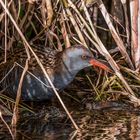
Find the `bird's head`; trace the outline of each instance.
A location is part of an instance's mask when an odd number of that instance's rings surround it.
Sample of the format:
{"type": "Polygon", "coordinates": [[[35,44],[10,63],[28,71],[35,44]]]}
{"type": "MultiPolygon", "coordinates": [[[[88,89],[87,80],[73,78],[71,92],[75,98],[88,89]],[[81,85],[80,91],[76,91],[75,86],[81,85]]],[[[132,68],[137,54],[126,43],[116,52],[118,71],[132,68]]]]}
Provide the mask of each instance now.
{"type": "Polygon", "coordinates": [[[109,67],[104,64],[98,60],[94,57],[90,50],[80,45],[81,46],[76,46],[67,48],[64,52],[63,54],[63,58],[62,58],[64,63],[70,72],[71,71],[76,71],[74,72],[78,71],[77,72],[86,67],[93,66],[95,66],[96,68],[96,66],[102,69],[110,71],[108,70],[110,70],[109,67]]]}

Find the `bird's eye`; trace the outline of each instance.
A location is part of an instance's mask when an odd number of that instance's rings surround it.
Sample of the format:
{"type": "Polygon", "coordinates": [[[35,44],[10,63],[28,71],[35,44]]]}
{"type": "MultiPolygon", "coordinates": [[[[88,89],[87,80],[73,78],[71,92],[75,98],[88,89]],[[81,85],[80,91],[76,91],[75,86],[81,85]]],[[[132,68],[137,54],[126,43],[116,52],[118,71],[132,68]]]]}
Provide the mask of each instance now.
{"type": "Polygon", "coordinates": [[[88,56],[84,55],[82,55],[82,59],[88,59],[88,56]]]}

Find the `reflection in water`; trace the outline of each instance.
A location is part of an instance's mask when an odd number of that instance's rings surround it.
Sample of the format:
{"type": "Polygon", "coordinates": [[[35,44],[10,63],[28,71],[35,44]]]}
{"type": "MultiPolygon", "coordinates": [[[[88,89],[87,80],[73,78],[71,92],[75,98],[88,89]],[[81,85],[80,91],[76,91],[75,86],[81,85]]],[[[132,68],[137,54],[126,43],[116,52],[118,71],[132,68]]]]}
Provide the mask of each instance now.
{"type": "MultiPolygon", "coordinates": [[[[133,113],[128,111],[120,110],[119,111],[107,110],[98,111],[94,110],[90,111],[85,111],[75,112],[72,115],[79,126],[81,130],[77,135],[75,139],[84,140],[127,140],[125,139],[130,140],[128,139],[135,140],[139,140],[140,138],[140,117],[139,113],[133,113]]],[[[30,117],[27,121],[27,118],[23,119],[20,123],[19,127],[18,128],[18,132],[17,139],[21,139],[20,140],[24,139],[29,140],[27,139],[46,140],[46,139],[53,140],[65,140],[69,139],[71,134],[73,133],[74,129],[72,125],[65,115],[62,117],[56,115],[57,119],[56,118],[50,119],[49,117],[46,119],[42,119],[42,117],[38,118],[34,117],[30,117]]],[[[11,139],[11,135],[7,135],[8,131],[7,132],[5,127],[5,130],[2,124],[0,126],[0,139],[11,139]]]]}
{"type": "Polygon", "coordinates": [[[140,138],[140,116],[136,116],[134,114],[131,118],[131,125],[130,138],[133,140],[139,140],[140,138]]]}
{"type": "Polygon", "coordinates": [[[124,111],[110,111],[106,110],[106,111],[99,112],[95,111],[95,112],[90,114],[88,117],[86,116],[87,119],[85,119],[85,124],[80,126],[83,128],[81,132],[82,134],[80,138],[88,139],[101,140],[127,140],[125,139],[139,140],[140,138],[140,129],[139,131],[140,126],[139,122],[140,120],[140,116],[137,114],[132,113],[122,110],[124,111]]]}

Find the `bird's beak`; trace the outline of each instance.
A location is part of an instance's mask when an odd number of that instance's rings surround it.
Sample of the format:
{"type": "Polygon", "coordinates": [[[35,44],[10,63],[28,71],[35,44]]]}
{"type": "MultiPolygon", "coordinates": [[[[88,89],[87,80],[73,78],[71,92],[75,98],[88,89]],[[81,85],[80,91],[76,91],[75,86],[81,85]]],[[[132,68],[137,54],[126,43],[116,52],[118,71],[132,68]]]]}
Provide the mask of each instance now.
{"type": "Polygon", "coordinates": [[[95,59],[93,59],[88,62],[93,66],[98,67],[104,70],[111,72],[112,70],[106,65],[99,61],[95,59]]]}

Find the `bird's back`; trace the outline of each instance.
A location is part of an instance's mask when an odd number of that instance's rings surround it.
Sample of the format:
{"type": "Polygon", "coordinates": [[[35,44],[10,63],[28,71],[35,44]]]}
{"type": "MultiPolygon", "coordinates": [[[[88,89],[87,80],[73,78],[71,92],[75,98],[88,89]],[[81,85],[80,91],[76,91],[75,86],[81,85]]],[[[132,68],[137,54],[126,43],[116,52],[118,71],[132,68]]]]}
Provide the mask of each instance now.
{"type": "MultiPolygon", "coordinates": [[[[52,96],[52,90],[49,84],[37,62],[34,56],[30,53],[31,58],[30,59],[29,61],[28,72],[26,72],[23,82],[22,89],[22,99],[25,100],[41,100],[49,98],[52,96]],[[46,85],[43,84],[45,83],[46,85]],[[46,94],[47,92],[47,96],[46,94]]],[[[0,84],[3,89],[6,88],[7,90],[10,94],[15,96],[16,94],[19,82],[23,69],[25,65],[25,62],[27,58],[27,56],[26,52],[24,48],[20,48],[22,49],[15,49],[12,53],[8,53],[7,62],[0,65],[0,75],[1,79],[0,80],[0,84]]],[[[50,77],[50,78],[54,78],[52,76],[57,66],[58,64],[59,66],[59,60],[61,57],[61,52],[59,52],[50,48],[40,47],[33,47],[33,49],[36,54],[40,60],[50,77]]]]}

